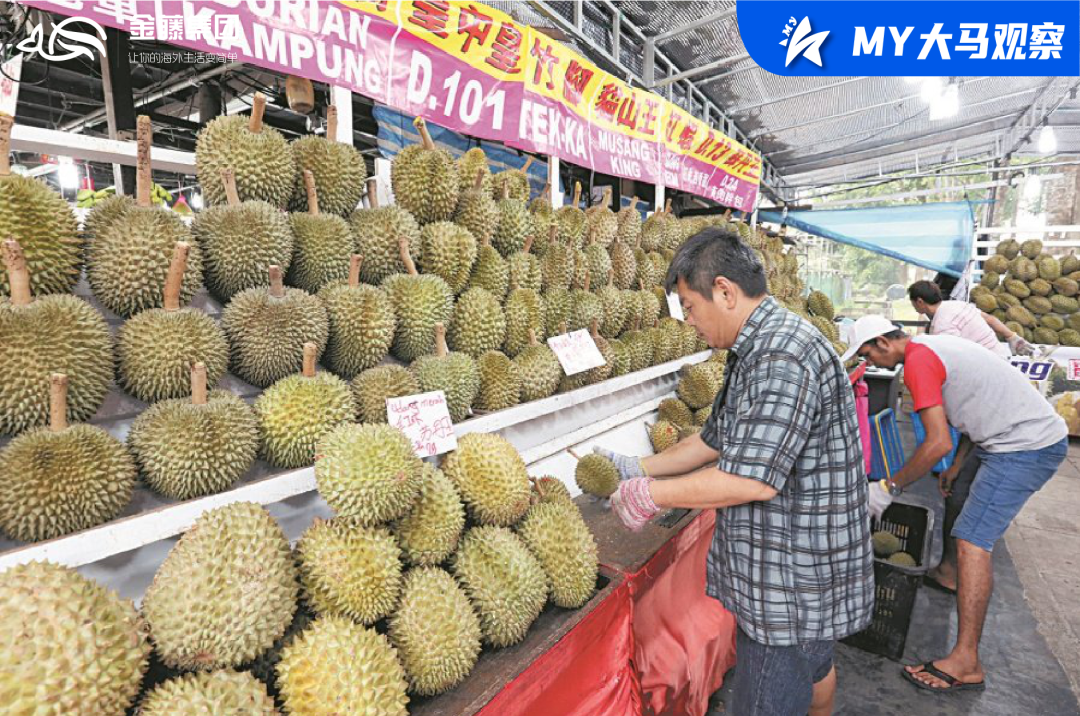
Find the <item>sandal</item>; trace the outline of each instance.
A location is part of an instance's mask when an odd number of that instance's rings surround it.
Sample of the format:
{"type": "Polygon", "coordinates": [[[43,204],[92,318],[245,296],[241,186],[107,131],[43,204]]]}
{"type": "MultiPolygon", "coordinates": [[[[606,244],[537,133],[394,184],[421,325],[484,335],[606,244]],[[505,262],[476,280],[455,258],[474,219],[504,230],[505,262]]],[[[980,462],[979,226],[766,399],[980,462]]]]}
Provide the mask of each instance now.
{"type": "Polygon", "coordinates": [[[921,665],[921,672],[912,673],[905,668],[901,672],[906,679],[921,689],[933,692],[976,691],[985,691],[985,681],[975,682],[961,682],[951,675],[941,671],[932,661],[921,665]],[[944,687],[931,686],[916,678],[915,673],[927,673],[948,684],[944,687]]]}

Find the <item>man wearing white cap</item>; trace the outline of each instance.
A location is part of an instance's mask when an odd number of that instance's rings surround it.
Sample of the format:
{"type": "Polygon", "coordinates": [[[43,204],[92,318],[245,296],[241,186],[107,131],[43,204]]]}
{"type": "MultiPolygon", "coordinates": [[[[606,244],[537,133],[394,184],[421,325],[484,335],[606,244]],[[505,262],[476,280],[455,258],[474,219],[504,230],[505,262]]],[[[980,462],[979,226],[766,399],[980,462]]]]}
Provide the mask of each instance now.
{"type": "Polygon", "coordinates": [[[906,486],[918,480],[951,450],[950,424],[968,436],[976,447],[981,464],[966,502],[951,532],[957,541],[959,576],[957,603],[959,622],[956,646],[946,658],[904,668],[903,676],[922,689],[939,692],[983,689],[985,676],[977,651],[993,583],[991,550],[1031,495],[1042,487],[1055,473],[1067,453],[1068,440],[1065,422],[1019,371],[987,349],[962,338],[940,335],[910,337],[882,316],[866,316],[855,322],[845,361],[857,355],[876,366],[891,369],[903,362],[905,380],[928,437],[897,473],[870,486],[870,512],[877,518],[906,486]]]}

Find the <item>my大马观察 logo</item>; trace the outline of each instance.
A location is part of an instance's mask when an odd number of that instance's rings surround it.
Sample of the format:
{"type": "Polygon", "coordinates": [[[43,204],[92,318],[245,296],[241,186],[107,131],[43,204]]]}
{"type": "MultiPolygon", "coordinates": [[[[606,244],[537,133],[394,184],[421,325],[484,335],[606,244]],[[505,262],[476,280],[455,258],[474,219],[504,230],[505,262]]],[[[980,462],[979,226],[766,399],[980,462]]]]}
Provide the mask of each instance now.
{"type": "Polygon", "coordinates": [[[812,30],[809,19],[805,17],[799,22],[792,16],[783,30],[785,37],[779,44],[787,47],[787,53],[785,67],[789,66],[800,55],[822,68],[822,61],[820,53],[820,47],[831,31],[826,31],[810,34],[812,30]]]}
{"type": "Polygon", "coordinates": [[[104,46],[105,30],[93,20],[76,17],[69,17],[54,25],[46,44],[44,37],[44,27],[40,23],[31,31],[30,35],[16,46],[21,51],[33,54],[40,54],[43,59],[54,61],[67,61],[83,54],[91,60],[97,59],[91,49],[97,49],[101,56],[106,55],[104,46]],[[84,24],[91,27],[95,34],[69,29],[71,24],[84,24]],[[67,52],[56,52],[58,47],[67,52]]]}

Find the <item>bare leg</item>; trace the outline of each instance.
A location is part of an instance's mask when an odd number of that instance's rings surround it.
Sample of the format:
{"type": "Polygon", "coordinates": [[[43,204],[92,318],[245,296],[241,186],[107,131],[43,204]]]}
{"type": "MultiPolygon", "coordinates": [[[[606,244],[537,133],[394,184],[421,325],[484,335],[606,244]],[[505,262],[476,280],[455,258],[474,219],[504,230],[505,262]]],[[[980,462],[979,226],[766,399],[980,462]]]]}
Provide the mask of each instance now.
{"type": "Polygon", "coordinates": [[[825,678],[813,685],[813,689],[812,700],[808,716],[831,716],[833,710],[836,685],[836,671],[834,666],[825,678]]]}

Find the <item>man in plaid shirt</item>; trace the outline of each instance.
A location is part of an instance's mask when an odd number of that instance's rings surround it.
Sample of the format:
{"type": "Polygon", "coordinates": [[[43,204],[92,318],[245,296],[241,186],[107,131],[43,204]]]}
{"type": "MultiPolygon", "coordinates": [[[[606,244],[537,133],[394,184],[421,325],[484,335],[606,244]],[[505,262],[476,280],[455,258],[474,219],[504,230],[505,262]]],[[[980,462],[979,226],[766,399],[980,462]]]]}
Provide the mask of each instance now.
{"type": "Polygon", "coordinates": [[[707,591],[735,615],[739,627],[732,713],[736,716],[823,716],[831,713],[835,687],[834,642],[870,625],[874,585],[866,478],[852,390],[838,356],[821,332],[767,295],[763,268],[752,250],[731,233],[711,228],[692,237],[676,253],[666,279],[667,291],[678,290],[687,320],[714,349],[728,349],[725,384],[702,431],[664,452],[641,460],[602,451],[618,464],[623,480],[611,503],[628,528],[637,529],[665,508],[717,509],[716,529],[707,564],[707,591]]]}

